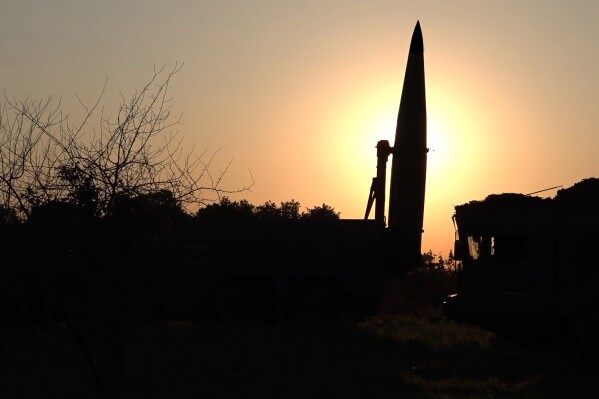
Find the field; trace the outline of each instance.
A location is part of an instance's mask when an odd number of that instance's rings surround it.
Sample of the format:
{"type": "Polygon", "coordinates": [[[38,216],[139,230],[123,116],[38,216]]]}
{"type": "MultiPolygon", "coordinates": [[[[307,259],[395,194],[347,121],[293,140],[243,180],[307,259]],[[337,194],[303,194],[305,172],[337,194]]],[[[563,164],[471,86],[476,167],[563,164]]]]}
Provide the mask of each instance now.
{"type": "MultiPolygon", "coordinates": [[[[207,323],[173,323],[140,326],[128,332],[125,341],[124,377],[119,397],[126,398],[461,398],[579,398],[598,397],[599,387],[594,378],[572,375],[564,357],[558,353],[536,352],[515,345],[481,329],[451,322],[434,310],[418,316],[400,316],[371,319],[350,328],[318,326],[241,326],[207,323]]],[[[0,396],[5,398],[99,398],[92,388],[87,367],[72,337],[61,327],[44,331],[28,326],[13,326],[4,331],[0,396]]]]}

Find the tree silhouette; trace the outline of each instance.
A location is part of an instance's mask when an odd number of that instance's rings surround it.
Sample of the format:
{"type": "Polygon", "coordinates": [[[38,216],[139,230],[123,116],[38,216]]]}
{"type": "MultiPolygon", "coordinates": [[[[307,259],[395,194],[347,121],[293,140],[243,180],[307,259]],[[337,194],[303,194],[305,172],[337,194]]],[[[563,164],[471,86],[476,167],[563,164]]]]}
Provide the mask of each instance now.
{"type": "Polygon", "coordinates": [[[301,217],[300,210],[300,203],[292,199],[292,200],[281,203],[280,210],[281,218],[288,220],[296,220],[301,217]]]}
{"type": "Polygon", "coordinates": [[[340,218],[340,213],[335,211],[332,207],[328,205],[323,203],[322,206],[316,206],[312,208],[308,208],[307,211],[302,214],[302,218],[306,219],[315,220],[325,221],[336,220],[340,218]]]}
{"type": "Polygon", "coordinates": [[[55,130],[62,135],[61,126],[67,125],[67,120],[60,110],[60,101],[56,102],[52,96],[43,101],[33,101],[28,98],[21,100],[10,98],[5,94],[4,101],[0,101],[0,205],[16,214],[21,218],[28,216],[31,207],[43,200],[48,200],[52,198],[51,192],[57,187],[56,180],[56,172],[59,165],[67,160],[66,155],[71,144],[70,140],[65,136],[57,140],[50,134],[55,130]]]}
{"type": "Polygon", "coordinates": [[[239,188],[227,189],[222,185],[231,161],[215,175],[212,171],[218,152],[196,154],[193,150],[186,152],[178,132],[173,130],[180,124],[181,115],[173,115],[172,100],[168,95],[168,88],[175,74],[180,71],[181,65],[176,64],[171,70],[155,69],[147,84],[127,98],[123,94],[115,115],[111,117],[100,107],[105,88],[95,103],[88,106],[79,100],[84,112],[80,123],[72,123],[60,108],[60,101],[51,96],[44,101],[20,100],[6,96],[0,103],[0,205],[15,212],[21,218],[26,218],[33,207],[47,201],[64,200],[94,208],[94,213],[101,214],[109,213],[117,196],[133,196],[167,190],[184,205],[211,203],[211,197],[241,192],[251,187],[252,183],[239,188]]]}
{"type": "Polygon", "coordinates": [[[1,328],[12,320],[42,323],[64,321],[75,338],[87,362],[97,390],[105,397],[116,395],[122,367],[124,330],[140,320],[151,316],[160,305],[160,276],[156,271],[173,260],[174,233],[189,219],[184,206],[210,203],[212,198],[244,191],[252,185],[228,190],[224,185],[224,178],[230,165],[213,174],[217,154],[186,152],[176,129],[182,116],[173,115],[168,90],[170,82],[181,66],[176,64],[172,70],[156,69],[147,83],[129,97],[123,96],[114,116],[109,116],[100,105],[104,90],[95,103],[89,106],[80,101],[84,112],[80,122],[74,123],[61,111],[60,101],[51,96],[44,101],[20,100],[5,95],[0,104],[0,226],[3,243],[0,315],[1,328]]]}
{"type": "Polygon", "coordinates": [[[306,220],[311,221],[334,220],[338,220],[340,213],[336,212],[333,207],[325,204],[311,208],[306,211],[300,213],[301,205],[298,201],[292,200],[281,202],[279,207],[275,202],[267,201],[263,204],[256,206],[251,204],[246,200],[236,201],[232,201],[227,197],[222,197],[219,202],[207,205],[199,209],[195,215],[197,220],[207,222],[220,222],[231,221],[236,222],[259,221],[291,221],[306,220]]]}
{"type": "Polygon", "coordinates": [[[221,198],[218,202],[207,205],[201,208],[196,212],[195,216],[197,220],[205,222],[211,222],[224,223],[234,221],[245,221],[254,219],[255,207],[245,200],[237,201],[231,201],[227,196],[221,198]]]}

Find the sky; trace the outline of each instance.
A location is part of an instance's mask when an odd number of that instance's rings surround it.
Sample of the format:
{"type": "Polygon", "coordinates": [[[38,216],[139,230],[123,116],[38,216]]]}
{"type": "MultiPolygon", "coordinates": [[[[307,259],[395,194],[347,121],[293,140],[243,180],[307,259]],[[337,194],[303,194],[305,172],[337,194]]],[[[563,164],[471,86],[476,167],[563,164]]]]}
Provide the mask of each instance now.
{"type": "MultiPolygon", "coordinates": [[[[120,92],[127,96],[150,80],[155,67],[183,65],[168,87],[174,112],[183,114],[179,131],[186,147],[217,153],[221,169],[232,159],[224,184],[230,190],[253,183],[251,190],[229,197],[233,200],[247,199],[251,204],[297,200],[304,210],[327,203],[347,219],[363,218],[372,178],[376,173],[376,143],[383,139],[393,141],[410,40],[416,22],[420,20],[424,41],[429,151],[422,250],[446,256],[453,246],[454,230],[451,218],[455,205],[503,192],[529,193],[555,186],[568,187],[587,177],[599,177],[599,128],[599,5],[598,1],[510,0],[495,1],[307,0],[301,1],[261,0],[179,1],[135,0],[0,0],[0,89],[12,97],[42,99],[51,95],[62,97],[62,105],[71,115],[83,114],[76,97],[89,104],[98,98],[106,81],[105,112],[116,111],[120,92]]],[[[556,189],[538,195],[555,196],[556,189]]]]}

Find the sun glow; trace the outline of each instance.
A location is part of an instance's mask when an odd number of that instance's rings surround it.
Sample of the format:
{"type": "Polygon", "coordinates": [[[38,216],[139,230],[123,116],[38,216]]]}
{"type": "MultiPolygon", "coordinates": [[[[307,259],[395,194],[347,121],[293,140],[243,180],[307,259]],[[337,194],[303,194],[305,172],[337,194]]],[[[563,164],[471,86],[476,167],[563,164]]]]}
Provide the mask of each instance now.
{"type": "MultiPolygon", "coordinates": [[[[327,181],[318,190],[340,210],[343,218],[359,218],[363,217],[372,178],[376,176],[376,145],[381,140],[388,140],[390,145],[394,145],[399,103],[397,92],[401,92],[400,83],[391,79],[384,81],[376,81],[350,93],[326,112],[326,131],[332,133],[322,136],[321,144],[333,166],[326,177],[321,170],[319,181],[327,181]]],[[[477,105],[453,91],[449,90],[441,93],[432,91],[427,93],[427,145],[428,149],[424,223],[423,248],[443,248],[448,251],[453,238],[453,229],[451,221],[454,206],[447,200],[460,195],[473,195],[454,191],[464,185],[460,180],[467,176],[471,179],[484,173],[484,144],[486,135],[480,133],[486,129],[484,123],[485,115],[477,110],[477,105]]],[[[389,184],[392,154],[387,162],[387,202],[389,195],[389,184]]]]}
{"type": "Polygon", "coordinates": [[[427,172],[433,174],[442,173],[449,159],[449,155],[451,152],[451,143],[448,137],[448,133],[442,120],[436,117],[429,117],[427,123],[427,146],[429,151],[427,158],[427,172]]]}

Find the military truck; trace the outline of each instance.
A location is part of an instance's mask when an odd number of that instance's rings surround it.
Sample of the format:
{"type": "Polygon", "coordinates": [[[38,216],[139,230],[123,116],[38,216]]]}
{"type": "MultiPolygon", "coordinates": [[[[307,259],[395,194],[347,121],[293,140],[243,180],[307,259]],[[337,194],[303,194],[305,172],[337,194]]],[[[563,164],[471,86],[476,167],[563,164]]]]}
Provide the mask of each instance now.
{"type": "Polygon", "coordinates": [[[314,223],[302,220],[267,223],[258,221],[235,223],[218,222],[190,229],[189,234],[181,239],[182,260],[162,279],[166,310],[183,314],[197,312],[231,320],[299,318],[334,319],[358,319],[375,313],[383,294],[384,280],[397,277],[406,271],[418,267],[422,262],[421,250],[427,158],[426,108],[423,37],[418,21],[412,36],[397,121],[394,148],[385,140],[378,141],[376,175],[372,182],[364,219],[357,220],[345,219],[314,223]],[[388,218],[385,217],[387,169],[387,160],[392,155],[389,191],[388,218]],[[374,204],[375,208],[374,220],[367,219],[374,204]]]}
{"type": "Polygon", "coordinates": [[[453,218],[456,229],[454,256],[459,261],[457,293],[450,295],[445,304],[445,312],[450,318],[472,322],[527,344],[552,348],[565,347],[569,349],[575,363],[580,364],[583,357],[595,350],[599,331],[599,259],[596,254],[599,247],[599,178],[587,178],[568,188],[560,189],[553,198],[511,193],[489,195],[483,200],[470,202],[456,206],[453,218]]]}
{"type": "Polygon", "coordinates": [[[367,315],[375,314],[381,299],[384,275],[385,227],[373,220],[345,220],[322,221],[292,220],[263,221],[256,220],[207,226],[201,230],[196,228],[187,238],[187,245],[180,246],[180,261],[171,267],[162,283],[165,288],[164,306],[176,317],[201,316],[223,321],[244,322],[320,321],[325,322],[356,321],[367,315]]]}

